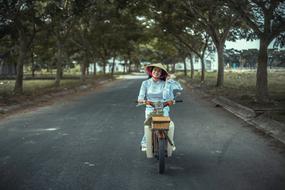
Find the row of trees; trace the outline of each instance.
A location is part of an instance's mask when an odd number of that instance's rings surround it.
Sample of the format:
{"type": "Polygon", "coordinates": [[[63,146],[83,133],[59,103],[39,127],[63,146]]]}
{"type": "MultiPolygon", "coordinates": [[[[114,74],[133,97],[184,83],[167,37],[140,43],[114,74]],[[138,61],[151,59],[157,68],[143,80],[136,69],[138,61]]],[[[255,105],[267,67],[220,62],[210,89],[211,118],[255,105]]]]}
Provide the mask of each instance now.
{"type": "MultiPolygon", "coordinates": [[[[267,49],[269,44],[276,38],[275,46],[284,46],[285,40],[285,4],[284,0],[219,0],[215,1],[211,0],[187,0],[183,1],[169,0],[164,1],[154,0],[152,8],[154,16],[160,23],[162,28],[176,38],[180,42],[186,46],[189,50],[202,58],[204,56],[205,48],[209,46],[212,41],[218,54],[218,66],[217,87],[223,86],[224,72],[224,49],[226,40],[235,40],[239,38],[254,39],[260,39],[260,44],[257,62],[258,61],[256,87],[256,97],[259,102],[268,101],[268,91],[267,70],[268,58],[267,49]]],[[[202,76],[201,80],[203,80],[204,64],[201,58],[202,65],[202,76]]]]}
{"type": "MultiPolygon", "coordinates": [[[[257,68],[257,62],[259,51],[256,49],[239,50],[233,49],[226,49],[224,53],[224,61],[226,66],[233,68],[238,68],[236,67],[245,68],[250,68],[254,69],[257,68]]],[[[285,50],[268,49],[268,66],[272,68],[273,67],[285,67],[285,50]]]]}
{"type": "MultiPolygon", "coordinates": [[[[63,68],[74,62],[81,65],[82,77],[84,81],[86,68],[89,63],[99,62],[104,69],[109,59],[120,59],[125,61],[125,65],[145,61],[155,62],[157,61],[169,64],[189,58],[194,54],[200,58],[202,66],[201,80],[205,80],[205,72],[204,59],[206,51],[217,51],[219,66],[218,65],[217,87],[222,87],[224,78],[224,48],[226,40],[235,40],[241,38],[261,40],[257,60],[258,64],[257,71],[256,96],[259,101],[268,101],[267,74],[268,57],[267,52],[268,45],[275,39],[276,46],[284,46],[285,26],[285,4],[284,0],[186,0],[182,1],[174,0],[147,0],[143,1],[131,0],[24,0],[0,0],[0,27],[1,53],[10,62],[17,62],[17,75],[14,93],[23,93],[23,65],[32,64],[39,64],[40,68],[52,67],[57,69],[55,84],[60,86],[60,80],[63,74],[63,68]]],[[[192,63],[191,70],[194,71],[192,63]]]]}
{"type": "Polygon", "coordinates": [[[55,86],[59,86],[63,73],[63,68],[70,66],[74,62],[80,64],[82,72],[82,77],[84,81],[86,69],[89,63],[99,62],[103,67],[104,74],[107,61],[111,58],[115,59],[119,56],[127,63],[131,63],[137,50],[137,45],[146,40],[143,27],[135,17],[139,12],[139,5],[135,2],[119,1],[89,0],[61,0],[57,1],[53,0],[48,1],[44,0],[24,0],[20,1],[12,0],[1,0],[0,17],[1,31],[0,29],[1,51],[2,57],[7,61],[17,63],[17,76],[14,91],[17,95],[23,92],[23,66],[31,64],[33,68],[56,68],[55,86]]]}

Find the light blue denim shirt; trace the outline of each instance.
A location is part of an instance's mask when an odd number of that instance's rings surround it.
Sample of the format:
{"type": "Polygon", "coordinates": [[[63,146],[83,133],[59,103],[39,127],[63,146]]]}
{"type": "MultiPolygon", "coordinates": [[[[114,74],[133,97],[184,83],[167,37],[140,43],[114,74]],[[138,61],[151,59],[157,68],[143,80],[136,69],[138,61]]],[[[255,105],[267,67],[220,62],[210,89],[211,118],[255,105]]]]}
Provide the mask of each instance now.
{"type": "MultiPolygon", "coordinates": [[[[171,79],[166,81],[161,80],[157,81],[154,81],[151,77],[150,79],[143,81],[140,90],[138,98],[138,100],[146,100],[154,102],[163,102],[171,100],[175,99],[174,98],[173,90],[184,90],[178,82],[171,79]]],[[[153,111],[153,108],[150,106],[146,106],[146,118],[149,113],[153,111]]],[[[164,108],[164,115],[167,116],[169,115],[169,108],[168,106],[164,108]]]]}
{"type": "Polygon", "coordinates": [[[166,101],[173,100],[174,98],[173,90],[184,90],[178,82],[171,79],[166,81],[161,80],[157,81],[154,81],[151,77],[150,79],[143,81],[141,86],[139,94],[138,99],[143,99],[154,102],[163,101],[163,102],[166,101]]]}

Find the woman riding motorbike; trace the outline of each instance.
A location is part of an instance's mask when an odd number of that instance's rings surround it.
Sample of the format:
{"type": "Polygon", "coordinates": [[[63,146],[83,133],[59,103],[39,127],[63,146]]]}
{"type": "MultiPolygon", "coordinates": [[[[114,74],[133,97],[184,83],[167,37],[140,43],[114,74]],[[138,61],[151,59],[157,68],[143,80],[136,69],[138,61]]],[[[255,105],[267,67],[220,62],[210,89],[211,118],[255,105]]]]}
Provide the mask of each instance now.
{"type": "MultiPolygon", "coordinates": [[[[155,63],[157,64],[151,64],[146,66],[145,68],[146,72],[149,76],[149,79],[142,82],[138,98],[138,103],[144,103],[145,101],[156,102],[171,102],[174,98],[173,90],[178,90],[184,90],[183,89],[180,84],[172,79],[170,79],[170,75],[167,71],[165,67],[160,63],[155,63]]],[[[151,105],[146,105],[145,116],[146,120],[147,120],[154,109],[151,105]]],[[[145,133],[141,141],[141,145],[142,151],[146,151],[146,136],[145,133]]],[[[169,112],[170,110],[169,106],[165,106],[163,109],[163,115],[165,116],[169,116],[169,112]]]]}

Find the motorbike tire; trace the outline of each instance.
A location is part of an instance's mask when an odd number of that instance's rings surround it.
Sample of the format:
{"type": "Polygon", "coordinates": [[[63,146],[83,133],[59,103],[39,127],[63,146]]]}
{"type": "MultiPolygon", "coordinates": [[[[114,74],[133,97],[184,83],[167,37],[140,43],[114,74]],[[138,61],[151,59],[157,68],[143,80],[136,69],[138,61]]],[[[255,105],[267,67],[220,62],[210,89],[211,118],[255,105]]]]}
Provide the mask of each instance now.
{"type": "Polygon", "coordinates": [[[166,150],[165,152],[166,148],[165,149],[166,145],[166,140],[164,139],[159,139],[159,144],[158,142],[159,146],[158,156],[159,162],[159,172],[160,174],[164,173],[165,169],[165,164],[166,150]]]}

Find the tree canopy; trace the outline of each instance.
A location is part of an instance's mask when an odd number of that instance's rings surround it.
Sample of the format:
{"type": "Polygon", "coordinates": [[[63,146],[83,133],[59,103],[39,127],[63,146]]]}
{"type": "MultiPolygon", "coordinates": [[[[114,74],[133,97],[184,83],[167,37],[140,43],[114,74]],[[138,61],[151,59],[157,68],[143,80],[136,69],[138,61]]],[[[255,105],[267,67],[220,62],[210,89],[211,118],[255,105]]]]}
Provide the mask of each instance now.
{"type": "MultiPolygon", "coordinates": [[[[1,61],[17,65],[17,73],[14,93],[22,93],[23,66],[31,66],[33,71],[44,69],[56,69],[55,83],[58,87],[64,74],[64,68],[80,65],[82,73],[82,80],[84,81],[87,67],[95,63],[103,67],[103,73],[106,73],[106,68],[109,64],[113,74],[115,59],[124,60],[124,66],[139,68],[141,62],[162,62],[169,65],[185,60],[194,54],[200,58],[202,71],[201,80],[204,81],[204,69],[205,52],[209,50],[218,52],[218,65],[217,86],[222,88],[224,67],[229,62],[237,62],[241,65],[241,58],[238,62],[236,57],[230,57],[237,54],[246,57],[246,52],[236,53],[238,52],[224,50],[226,40],[235,40],[243,38],[260,40],[260,49],[257,53],[257,96],[259,101],[266,101],[268,97],[267,81],[268,51],[268,46],[273,40],[277,48],[285,45],[285,0],[241,0],[237,1],[231,0],[222,1],[206,0],[187,0],[183,1],[171,0],[149,0],[145,1],[127,0],[38,0],[0,0],[0,51],[1,61]],[[112,63],[108,63],[110,59],[114,59],[112,63]]],[[[278,53],[271,53],[270,56],[277,56],[279,61],[283,59],[278,53]]],[[[194,70],[193,65],[190,70],[194,70]]]]}

